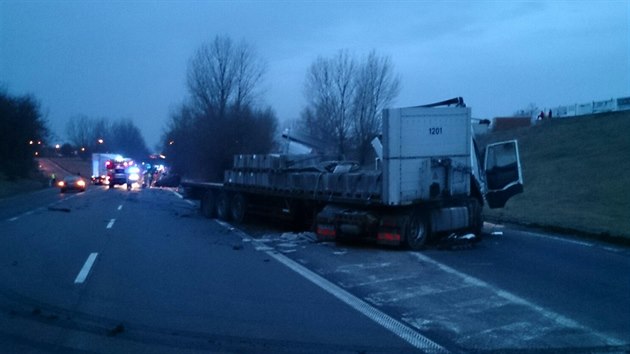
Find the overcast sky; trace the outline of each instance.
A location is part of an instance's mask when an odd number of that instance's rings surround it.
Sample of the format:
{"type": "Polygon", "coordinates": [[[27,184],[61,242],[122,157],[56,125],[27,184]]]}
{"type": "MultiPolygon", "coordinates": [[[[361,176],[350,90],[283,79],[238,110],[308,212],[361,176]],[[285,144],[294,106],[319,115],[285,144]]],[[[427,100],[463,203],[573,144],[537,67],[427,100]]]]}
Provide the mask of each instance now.
{"type": "Polygon", "coordinates": [[[0,84],[12,95],[32,94],[39,99],[53,131],[64,142],[66,123],[70,117],[81,114],[91,117],[131,118],[141,130],[150,148],[156,145],[172,110],[187,97],[185,77],[188,60],[203,42],[222,34],[251,43],[266,62],[268,68],[263,85],[262,103],[272,106],[281,121],[297,118],[305,103],[303,88],[307,67],[319,56],[330,56],[345,48],[360,58],[374,48],[378,54],[390,56],[402,85],[395,106],[410,106],[461,96],[472,109],[474,117],[487,118],[511,114],[533,102],[541,108],[630,96],[630,1],[545,1],[541,2],[497,1],[387,1],[45,1],[0,1],[0,84]]]}

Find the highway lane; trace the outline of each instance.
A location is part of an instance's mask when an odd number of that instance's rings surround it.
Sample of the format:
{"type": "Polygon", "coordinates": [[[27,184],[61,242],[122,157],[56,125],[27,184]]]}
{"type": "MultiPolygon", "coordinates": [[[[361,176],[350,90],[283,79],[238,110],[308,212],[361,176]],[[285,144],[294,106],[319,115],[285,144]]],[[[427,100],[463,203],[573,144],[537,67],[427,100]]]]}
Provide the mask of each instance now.
{"type": "Polygon", "coordinates": [[[263,244],[285,254],[378,308],[414,327],[422,334],[454,352],[573,352],[603,353],[630,351],[630,280],[630,249],[592,241],[587,242],[556,236],[488,225],[484,242],[469,248],[445,249],[434,247],[420,253],[353,244],[312,243],[313,235],[275,231],[271,228],[243,225],[245,230],[263,244]]]}
{"type": "MultiPolygon", "coordinates": [[[[244,242],[241,235],[216,223],[199,217],[192,206],[169,191],[154,189],[128,192],[120,188],[110,190],[94,186],[87,192],[54,199],[54,208],[47,208],[51,201],[47,192],[30,206],[31,211],[0,220],[0,276],[0,349],[9,352],[165,352],[272,352],[276,353],[369,352],[396,353],[413,352],[417,348],[303,277],[269,254],[257,251],[253,244],[244,242]]],[[[26,207],[32,198],[16,199],[26,207]]]]}
{"type": "MultiPolygon", "coordinates": [[[[93,187],[86,193],[52,196],[53,209],[31,204],[35,211],[1,221],[0,274],[3,280],[0,297],[0,343],[16,352],[171,352],[175,351],[298,352],[410,352],[422,348],[436,348],[454,352],[622,352],[630,350],[630,315],[630,277],[630,249],[591,241],[585,242],[523,230],[488,227],[485,241],[475,247],[452,250],[432,248],[420,253],[355,244],[314,243],[312,233],[297,234],[269,224],[232,225],[200,217],[192,204],[163,189],[124,191],[93,187]],[[90,265],[81,283],[76,282],[85,266],[90,265]],[[491,231],[501,231],[501,235],[490,236],[491,231]],[[399,338],[409,335],[414,338],[404,341],[399,338]]],[[[50,199],[40,198],[44,206],[50,199]]]]}
{"type": "Polygon", "coordinates": [[[623,342],[629,343],[630,315],[626,316],[620,314],[630,314],[630,252],[628,248],[615,246],[595,241],[551,235],[534,231],[498,228],[490,231],[499,231],[504,230],[502,235],[490,236],[472,252],[448,252],[430,251],[425,254],[431,258],[469,275],[490,282],[492,285],[515,294],[522,294],[527,299],[540,306],[564,315],[593,330],[618,338],[624,338],[623,342]]]}
{"type": "Polygon", "coordinates": [[[52,187],[24,194],[22,194],[0,199],[0,221],[9,220],[13,221],[25,214],[30,214],[38,210],[42,210],[55,205],[66,198],[73,198],[77,196],[73,194],[61,194],[58,188],[52,188],[52,187]]]}

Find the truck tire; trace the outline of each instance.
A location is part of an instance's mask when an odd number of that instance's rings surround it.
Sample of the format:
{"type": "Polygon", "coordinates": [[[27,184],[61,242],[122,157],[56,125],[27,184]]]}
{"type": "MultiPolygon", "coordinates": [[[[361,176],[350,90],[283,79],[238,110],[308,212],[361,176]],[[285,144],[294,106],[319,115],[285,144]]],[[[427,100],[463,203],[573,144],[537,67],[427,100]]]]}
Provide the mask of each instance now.
{"type": "Polygon", "coordinates": [[[247,201],[245,196],[241,193],[237,193],[232,199],[230,205],[230,214],[232,220],[237,223],[241,223],[245,220],[247,208],[247,201]]]}
{"type": "Polygon", "coordinates": [[[132,188],[132,187],[131,183],[126,183],[127,189],[129,192],[132,188]]]}
{"type": "Polygon", "coordinates": [[[216,218],[216,198],[215,194],[212,190],[208,190],[201,199],[200,204],[200,210],[202,215],[207,218],[216,218]]]}
{"type": "Polygon", "coordinates": [[[408,225],[406,228],[405,238],[405,242],[407,246],[412,250],[416,251],[423,250],[430,236],[430,231],[429,224],[426,217],[422,214],[418,213],[413,213],[410,217],[408,225]]]}
{"type": "Polygon", "coordinates": [[[231,216],[230,195],[226,192],[219,192],[217,199],[217,217],[221,220],[225,221],[229,221],[231,216]]]}

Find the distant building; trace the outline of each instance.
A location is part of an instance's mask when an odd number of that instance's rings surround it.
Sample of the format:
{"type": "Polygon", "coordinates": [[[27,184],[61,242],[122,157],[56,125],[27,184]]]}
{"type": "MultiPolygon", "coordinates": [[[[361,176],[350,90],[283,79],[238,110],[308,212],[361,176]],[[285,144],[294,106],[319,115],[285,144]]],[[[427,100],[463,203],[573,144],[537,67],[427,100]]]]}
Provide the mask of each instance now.
{"type": "Polygon", "coordinates": [[[630,110],[630,97],[621,97],[621,98],[598,101],[593,101],[585,103],[562,106],[552,108],[553,116],[555,118],[562,118],[571,117],[601,113],[619,111],[630,110]]]}
{"type": "Polygon", "coordinates": [[[526,127],[531,127],[531,117],[526,116],[524,117],[498,117],[494,118],[492,126],[492,131],[504,131],[509,130],[526,127]]]}

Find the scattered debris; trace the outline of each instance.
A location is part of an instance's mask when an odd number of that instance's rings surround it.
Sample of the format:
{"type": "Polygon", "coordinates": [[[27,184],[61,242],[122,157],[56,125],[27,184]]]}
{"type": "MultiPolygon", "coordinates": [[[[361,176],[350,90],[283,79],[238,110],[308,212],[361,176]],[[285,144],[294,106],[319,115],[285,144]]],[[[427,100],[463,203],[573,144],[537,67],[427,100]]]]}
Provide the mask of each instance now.
{"type": "Polygon", "coordinates": [[[49,206],[48,209],[49,211],[53,211],[68,212],[68,213],[72,211],[71,210],[70,208],[60,207],[49,206]]]}
{"type": "Polygon", "coordinates": [[[36,308],[32,310],[32,314],[36,316],[37,316],[41,315],[42,311],[40,310],[42,309],[36,308]]]}
{"type": "Polygon", "coordinates": [[[119,324],[112,329],[108,331],[107,335],[111,337],[115,336],[124,332],[125,331],[125,327],[121,324],[119,324]]]}
{"type": "Polygon", "coordinates": [[[258,245],[260,246],[256,246],[255,249],[257,251],[270,251],[274,249],[271,247],[266,246],[262,245],[258,245]]]}
{"type": "Polygon", "coordinates": [[[244,248],[243,244],[236,244],[232,246],[233,250],[243,250],[244,248]]]}
{"type": "Polygon", "coordinates": [[[437,246],[438,249],[455,250],[459,250],[464,249],[471,248],[476,238],[477,237],[473,234],[458,235],[454,233],[441,240],[440,241],[437,246]]]}
{"type": "Polygon", "coordinates": [[[283,243],[279,243],[276,245],[277,247],[286,248],[293,248],[297,247],[297,245],[296,243],[284,242],[283,243]]]}

